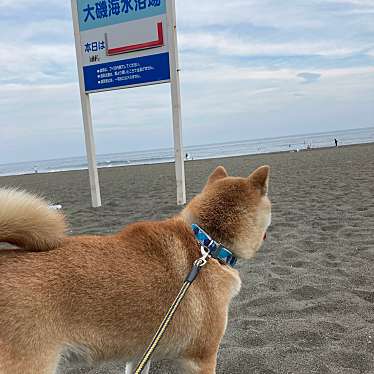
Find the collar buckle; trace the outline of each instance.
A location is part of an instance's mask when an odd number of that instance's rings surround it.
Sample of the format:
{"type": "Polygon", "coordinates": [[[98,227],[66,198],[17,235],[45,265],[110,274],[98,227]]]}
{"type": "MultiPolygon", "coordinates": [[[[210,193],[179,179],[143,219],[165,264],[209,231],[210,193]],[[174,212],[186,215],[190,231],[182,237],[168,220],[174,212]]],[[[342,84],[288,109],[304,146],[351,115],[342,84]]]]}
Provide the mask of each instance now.
{"type": "Polygon", "coordinates": [[[215,241],[201,228],[197,224],[192,224],[192,228],[196,238],[200,242],[201,248],[202,258],[200,259],[205,266],[208,256],[217,259],[220,263],[230,265],[228,266],[234,267],[237,261],[237,259],[230,250],[225,247],[221,244],[215,241]]]}

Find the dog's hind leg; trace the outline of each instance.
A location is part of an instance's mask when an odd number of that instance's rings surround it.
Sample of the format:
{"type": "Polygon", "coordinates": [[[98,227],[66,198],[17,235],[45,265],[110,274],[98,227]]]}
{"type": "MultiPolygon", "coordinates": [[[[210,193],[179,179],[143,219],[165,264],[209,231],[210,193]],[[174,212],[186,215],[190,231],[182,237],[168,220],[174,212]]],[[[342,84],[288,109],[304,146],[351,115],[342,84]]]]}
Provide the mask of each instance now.
{"type": "MultiPolygon", "coordinates": [[[[136,366],[138,362],[136,361],[131,361],[133,362],[128,362],[126,365],[126,374],[133,374],[136,368],[136,366]]],[[[150,366],[150,361],[148,361],[148,362],[144,369],[143,370],[142,374],[149,374],[150,366]]]]}

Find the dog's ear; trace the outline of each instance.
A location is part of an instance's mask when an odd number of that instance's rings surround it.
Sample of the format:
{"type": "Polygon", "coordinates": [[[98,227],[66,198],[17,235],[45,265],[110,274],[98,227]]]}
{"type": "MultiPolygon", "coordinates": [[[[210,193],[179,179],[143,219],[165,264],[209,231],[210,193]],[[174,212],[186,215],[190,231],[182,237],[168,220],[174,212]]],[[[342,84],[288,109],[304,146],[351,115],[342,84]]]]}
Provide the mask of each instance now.
{"type": "Polygon", "coordinates": [[[268,191],[268,186],[270,170],[270,167],[266,165],[258,168],[248,177],[251,185],[252,186],[257,189],[261,191],[262,195],[266,195],[268,191]]]}
{"type": "Polygon", "coordinates": [[[207,184],[208,185],[220,179],[224,178],[228,176],[228,174],[224,167],[222,166],[218,166],[210,176],[209,176],[207,184]]]}

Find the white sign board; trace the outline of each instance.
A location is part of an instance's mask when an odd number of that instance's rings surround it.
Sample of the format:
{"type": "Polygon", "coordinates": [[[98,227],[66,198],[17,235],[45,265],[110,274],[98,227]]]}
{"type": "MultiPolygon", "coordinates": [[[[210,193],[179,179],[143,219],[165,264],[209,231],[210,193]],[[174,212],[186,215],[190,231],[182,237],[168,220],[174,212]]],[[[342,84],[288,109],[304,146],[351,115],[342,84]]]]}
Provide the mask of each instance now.
{"type": "Polygon", "coordinates": [[[96,165],[96,159],[93,135],[90,104],[88,94],[115,89],[127,88],[160,83],[171,83],[171,89],[176,166],[177,190],[177,204],[182,204],[186,203],[184,168],[184,160],[182,148],[180,90],[175,17],[175,0],[71,0],[75,35],[77,59],[81,93],[82,110],[85,128],[86,144],[89,166],[93,206],[101,206],[101,200],[96,165]]]}
{"type": "Polygon", "coordinates": [[[167,31],[168,23],[166,0],[104,0],[100,1],[88,0],[76,0],[77,7],[80,37],[80,49],[84,78],[85,92],[94,92],[112,89],[138,86],[148,84],[170,82],[170,76],[168,35],[167,31]]]}

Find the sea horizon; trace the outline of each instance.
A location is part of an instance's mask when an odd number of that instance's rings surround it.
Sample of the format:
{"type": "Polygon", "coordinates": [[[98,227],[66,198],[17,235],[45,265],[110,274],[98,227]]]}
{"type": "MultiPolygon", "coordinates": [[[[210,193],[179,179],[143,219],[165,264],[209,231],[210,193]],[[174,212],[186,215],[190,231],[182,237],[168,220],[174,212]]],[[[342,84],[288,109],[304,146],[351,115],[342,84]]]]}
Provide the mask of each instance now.
{"type": "MultiPolygon", "coordinates": [[[[278,137],[269,137],[236,141],[231,141],[215,143],[184,146],[185,161],[241,156],[281,152],[296,152],[309,149],[317,149],[335,146],[334,139],[338,139],[338,145],[343,146],[369,143],[374,142],[374,126],[355,129],[341,130],[293,135],[286,135],[278,137]]],[[[0,176],[23,175],[39,173],[48,173],[77,170],[84,170],[88,168],[86,156],[74,156],[61,158],[10,163],[0,163],[0,176]]],[[[104,154],[96,155],[98,168],[165,163],[174,162],[174,148],[164,148],[104,154]]]]}

